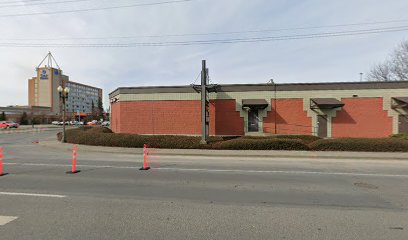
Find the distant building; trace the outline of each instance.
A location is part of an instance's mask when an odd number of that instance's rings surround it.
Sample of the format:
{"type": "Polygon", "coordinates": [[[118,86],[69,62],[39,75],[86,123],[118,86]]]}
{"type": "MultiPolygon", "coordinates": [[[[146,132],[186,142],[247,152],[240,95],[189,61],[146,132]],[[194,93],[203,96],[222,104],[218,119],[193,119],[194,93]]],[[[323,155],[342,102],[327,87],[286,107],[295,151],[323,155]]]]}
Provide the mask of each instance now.
{"type": "Polygon", "coordinates": [[[29,106],[49,107],[53,114],[61,114],[62,110],[62,103],[60,102],[59,93],[57,90],[58,86],[68,87],[70,91],[66,104],[66,110],[69,118],[70,114],[79,114],[83,116],[89,115],[95,112],[99,103],[102,99],[102,89],[75,82],[69,80],[69,77],[62,72],[51,53],[48,53],[47,55],[36,69],[36,76],[28,80],[29,90],[28,92],[29,106]],[[47,65],[41,66],[44,63],[48,63],[47,65]]]}
{"type": "Polygon", "coordinates": [[[37,124],[42,123],[49,123],[53,121],[54,120],[58,120],[59,116],[58,116],[51,114],[51,110],[49,107],[23,106],[10,106],[6,107],[0,107],[0,113],[4,113],[8,121],[20,122],[22,116],[24,112],[26,113],[30,124],[31,123],[33,122],[37,124]]]}

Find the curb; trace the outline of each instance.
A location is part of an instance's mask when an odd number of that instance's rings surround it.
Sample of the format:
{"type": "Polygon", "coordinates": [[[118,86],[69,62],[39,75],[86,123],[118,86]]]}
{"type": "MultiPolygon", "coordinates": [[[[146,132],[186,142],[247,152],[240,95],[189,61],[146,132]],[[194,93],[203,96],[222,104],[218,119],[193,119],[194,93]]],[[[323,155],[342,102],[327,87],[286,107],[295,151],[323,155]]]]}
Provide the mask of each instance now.
{"type": "MultiPolygon", "coordinates": [[[[301,158],[332,159],[351,159],[374,160],[395,160],[408,161],[408,153],[369,152],[334,152],[324,151],[320,152],[312,151],[278,151],[264,150],[260,151],[242,150],[214,150],[192,149],[154,149],[154,155],[177,156],[191,156],[214,157],[246,157],[269,158],[301,158]]],[[[143,148],[132,148],[110,147],[106,147],[83,145],[75,144],[84,151],[91,152],[120,153],[125,154],[143,154],[143,148]]],[[[43,141],[38,144],[44,147],[46,147],[71,151],[74,144],[67,143],[63,143],[56,141],[43,141]]]]}
{"type": "Polygon", "coordinates": [[[25,129],[5,130],[0,130],[0,135],[10,134],[17,133],[29,133],[34,132],[32,133],[37,133],[45,131],[50,131],[58,129],[56,128],[44,128],[46,129],[39,128],[36,128],[32,129],[25,129]]]}

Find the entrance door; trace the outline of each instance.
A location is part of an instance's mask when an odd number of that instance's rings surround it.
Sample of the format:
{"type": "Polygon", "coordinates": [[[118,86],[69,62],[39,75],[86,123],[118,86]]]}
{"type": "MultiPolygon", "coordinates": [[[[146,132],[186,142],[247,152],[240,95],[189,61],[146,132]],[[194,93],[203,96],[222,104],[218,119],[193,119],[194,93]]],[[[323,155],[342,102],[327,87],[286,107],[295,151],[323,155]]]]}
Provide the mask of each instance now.
{"type": "Polygon", "coordinates": [[[248,113],[248,132],[258,132],[259,130],[259,125],[258,110],[255,110],[251,109],[248,113]]]}
{"type": "Polygon", "coordinates": [[[408,133],[408,115],[399,115],[399,128],[398,132],[401,133],[408,133]]]}
{"type": "Polygon", "coordinates": [[[318,130],[318,136],[322,138],[326,138],[327,136],[327,116],[323,115],[318,115],[318,120],[317,124],[318,130]]]}

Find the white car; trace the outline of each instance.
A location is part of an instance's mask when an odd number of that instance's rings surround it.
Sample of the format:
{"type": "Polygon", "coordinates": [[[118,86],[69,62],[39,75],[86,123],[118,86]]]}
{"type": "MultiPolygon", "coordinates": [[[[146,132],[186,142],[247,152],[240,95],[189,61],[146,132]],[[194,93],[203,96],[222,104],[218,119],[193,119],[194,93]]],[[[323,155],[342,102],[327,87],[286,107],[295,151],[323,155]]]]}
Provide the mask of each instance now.
{"type": "Polygon", "coordinates": [[[55,125],[59,125],[59,121],[52,121],[52,123],[50,124],[55,125]]]}

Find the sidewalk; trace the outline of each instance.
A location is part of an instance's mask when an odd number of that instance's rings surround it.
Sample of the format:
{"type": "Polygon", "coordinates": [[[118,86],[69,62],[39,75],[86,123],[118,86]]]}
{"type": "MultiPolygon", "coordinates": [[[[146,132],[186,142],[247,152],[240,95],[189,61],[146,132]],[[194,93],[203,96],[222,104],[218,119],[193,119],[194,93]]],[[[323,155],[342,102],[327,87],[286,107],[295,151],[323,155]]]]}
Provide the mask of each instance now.
{"type": "MultiPolygon", "coordinates": [[[[168,155],[184,156],[233,157],[253,157],[276,158],[313,158],[336,159],[355,159],[378,160],[408,160],[408,152],[399,153],[389,152],[345,152],[323,151],[319,152],[315,151],[287,151],[265,150],[214,150],[192,149],[154,149],[154,155],[161,155],[170,156],[168,155]]],[[[78,145],[77,147],[83,151],[92,152],[118,153],[125,154],[143,154],[143,148],[131,148],[109,147],[78,145]]],[[[38,144],[45,147],[67,151],[72,151],[73,144],[63,143],[54,140],[52,141],[42,141],[38,144]]]]}

